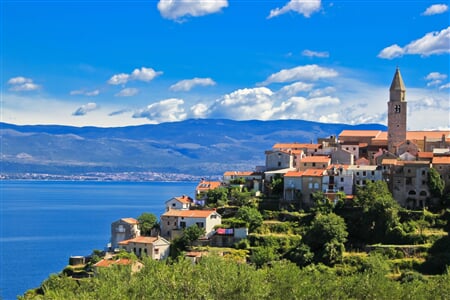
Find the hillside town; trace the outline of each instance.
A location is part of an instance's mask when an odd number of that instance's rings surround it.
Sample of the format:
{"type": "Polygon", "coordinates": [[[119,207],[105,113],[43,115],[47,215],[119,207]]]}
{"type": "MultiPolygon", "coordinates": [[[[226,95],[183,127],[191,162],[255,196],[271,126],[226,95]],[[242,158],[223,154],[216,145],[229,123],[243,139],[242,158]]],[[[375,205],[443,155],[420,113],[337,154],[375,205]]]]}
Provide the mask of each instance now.
{"type": "MultiPolygon", "coordinates": [[[[141,236],[137,220],[133,218],[123,218],[111,224],[111,239],[110,250],[122,249],[140,256],[146,254],[157,260],[167,258],[170,252],[170,242],[182,235],[185,229],[195,225],[204,231],[197,243],[202,245],[217,246],[231,246],[243,239],[247,238],[248,228],[221,228],[222,216],[208,204],[208,192],[225,187],[236,186],[257,196],[262,195],[274,202],[278,209],[307,211],[316,205],[315,195],[321,191],[328,201],[336,203],[340,197],[344,196],[346,201],[351,201],[358,188],[365,187],[368,182],[385,181],[393,197],[401,207],[408,209],[422,209],[438,205],[439,198],[434,196],[429,183],[429,173],[435,170],[445,185],[444,190],[450,189],[450,131],[407,131],[407,112],[406,89],[399,69],[397,67],[389,90],[390,96],[388,103],[388,132],[376,130],[344,130],[337,136],[319,138],[317,142],[308,144],[292,142],[274,144],[272,149],[265,151],[265,166],[258,166],[252,171],[226,171],[221,181],[201,180],[196,189],[194,198],[183,195],[167,200],[165,204],[166,210],[160,217],[159,228],[149,236],[141,236]],[[276,179],[281,183],[282,192],[276,194],[273,190],[276,179]]],[[[187,257],[199,255],[187,253],[187,257]]]]}

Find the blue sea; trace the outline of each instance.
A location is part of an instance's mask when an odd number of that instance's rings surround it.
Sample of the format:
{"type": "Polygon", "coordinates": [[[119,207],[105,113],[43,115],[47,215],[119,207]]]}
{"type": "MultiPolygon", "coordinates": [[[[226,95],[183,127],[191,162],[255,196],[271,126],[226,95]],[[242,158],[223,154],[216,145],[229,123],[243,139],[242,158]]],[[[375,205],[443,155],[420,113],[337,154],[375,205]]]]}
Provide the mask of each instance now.
{"type": "Polygon", "coordinates": [[[26,290],[37,287],[52,273],[59,273],[68,263],[69,257],[73,255],[88,255],[95,249],[103,250],[109,241],[111,223],[123,217],[137,217],[144,212],[151,212],[159,217],[164,211],[164,202],[175,196],[188,195],[192,197],[195,192],[196,182],[66,182],[30,181],[0,181],[0,284],[0,299],[16,299],[17,295],[22,295],[26,290]]]}

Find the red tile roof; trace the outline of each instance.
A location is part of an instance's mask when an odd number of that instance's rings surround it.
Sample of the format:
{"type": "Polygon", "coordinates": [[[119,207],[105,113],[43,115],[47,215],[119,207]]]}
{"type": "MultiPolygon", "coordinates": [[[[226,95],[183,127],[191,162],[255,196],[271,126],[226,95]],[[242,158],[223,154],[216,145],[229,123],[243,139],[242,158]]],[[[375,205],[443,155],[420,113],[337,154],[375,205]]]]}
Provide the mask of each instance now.
{"type": "Polygon", "coordinates": [[[132,263],[133,262],[129,259],[125,258],[121,258],[116,260],[108,259],[103,259],[98,262],[93,266],[97,267],[108,267],[112,265],[128,265],[132,263]]]}
{"type": "Polygon", "coordinates": [[[126,240],[119,242],[119,245],[127,245],[130,243],[135,243],[150,244],[154,242],[159,239],[157,237],[139,236],[137,237],[132,239],[126,240]]]}
{"type": "Polygon", "coordinates": [[[174,198],[181,202],[187,204],[192,203],[193,201],[193,199],[185,195],[181,195],[183,196],[177,197],[174,198]]]}
{"type": "Polygon", "coordinates": [[[131,224],[133,225],[138,224],[138,220],[133,218],[122,218],[121,220],[126,223],[131,224]]]}
{"type": "Polygon", "coordinates": [[[303,173],[305,172],[301,171],[289,171],[283,176],[286,177],[299,177],[303,176],[303,173]]]}
{"type": "Polygon", "coordinates": [[[327,163],[331,161],[331,159],[329,157],[325,156],[307,156],[301,159],[301,163],[307,163],[311,162],[322,163],[327,163]]]}
{"type": "Polygon", "coordinates": [[[161,216],[174,217],[197,218],[205,218],[216,212],[215,210],[177,210],[173,209],[166,212],[161,216]]]}
{"type": "Polygon", "coordinates": [[[370,137],[375,138],[379,136],[382,132],[383,131],[377,130],[343,130],[339,135],[340,139],[342,137],[370,137]]]}
{"type": "Polygon", "coordinates": [[[441,156],[437,157],[434,157],[432,161],[432,164],[450,164],[450,156],[444,156],[440,157],[441,156]]]}
{"type": "Polygon", "coordinates": [[[327,170],[319,169],[308,169],[304,171],[303,176],[306,177],[322,177],[324,173],[327,170]]]}
{"type": "Polygon", "coordinates": [[[382,161],[382,165],[397,165],[401,164],[401,161],[400,161],[396,159],[383,159],[382,161]]]}
{"type": "Polygon", "coordinates": [[[221,182],[219,181],[201,181],[198,185],[196,189],[198,191],[203,191],[212,190],[221,186],[221,182]]]}
{"type": "Polygon", "coordinates": [[[224,173],[224,176],[251,176],[255,173],[254,172],[250,171],[245,172],[241,171],[228,171],[224,173]]]}
{"type": "Polygon", "coordinates": [[[418,152],[417,156],[420,158],[433,158],[433,152],[418,152]]]}

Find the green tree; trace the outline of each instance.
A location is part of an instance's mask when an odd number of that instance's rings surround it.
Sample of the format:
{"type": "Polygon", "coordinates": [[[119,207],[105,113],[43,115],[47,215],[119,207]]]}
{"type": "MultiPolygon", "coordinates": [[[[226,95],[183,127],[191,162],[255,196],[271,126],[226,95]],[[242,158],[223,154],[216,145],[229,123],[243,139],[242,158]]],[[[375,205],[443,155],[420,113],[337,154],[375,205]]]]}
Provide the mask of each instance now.
{"type": "Polygon", "coordinates": [[[252,207],[245,206],[240,208],[239,209],[236,214],[236,218],[244,221],[248,227],[249,231],[253,231],[262,224],[263,220],[263,216],[262,215],[257,209],[252,207]]]}
{"type": "Polygon", "coordinates": [[[265,246],[261,246],[263,247],[257,247],[253,248],[251,253],[250,260],[253,263],[258,267],[261,267],[266,264],[276,260],[278,259],[278,255],[276,251],[273,247],[265,246]]]}
{"type": "Polygon", "coordinates": [[[188,227],[183,230],[183,239],[188,243],[186,244],[192,245],[192,243],[205,234],[205,229],[201,228],[196,225],[193,225],[188,227]]]}
{"type": "Polygon", "coordinates": [[[141,235],[146,236],[150,236],[153,228],[157,227],[158,223],[158,219],[157,218],[154,214],[146,212],[144,212],[137,218],[138,222],[138,226],[141,232],[141,235]]]}
{"type": "Polygon", "coordinates": [[[428,184],[431,194],[436,197],[441,198],[443,195],[445,184],[444,180],[443,180],[438,172],[434,168],[430,168],[428,174],[428,184]]]}
{"type": "Polygon", "coordinates": [[[341,259],[345,248],[344,247],[348,234],[346,228],[346,224],[343,218],[333,213],[328,214],[317,214],[314,218],[308,231],[305,236],[305,242],[315,254],[315,259],[317,262],[321,262],[332,265],[341,259]]]}
{"type": "Polygon", "coordinates": [[[212,190],[209,190],[206,195],[206,204],[211,207],[217,207],[222,206],[226,204],[228,200],[228,192],[227,188],[223,187],[222,187],[217,188],[212,190]]]}
{"type": "Polygon", "coordinates": [[[381,242],[387,240],[394,228],[400,224],[398,213],[399,207],[398,203],[395,201],[388,189],[386,182],[382,181],[378,181],[374,182],[367,182],[367,186],[357,189],[356,199],[355,203],[361,206],[362,212],[358,221],[350,223],[354,227],[349,230],[355,232],[358,237],[366,242],[381,242]]]}

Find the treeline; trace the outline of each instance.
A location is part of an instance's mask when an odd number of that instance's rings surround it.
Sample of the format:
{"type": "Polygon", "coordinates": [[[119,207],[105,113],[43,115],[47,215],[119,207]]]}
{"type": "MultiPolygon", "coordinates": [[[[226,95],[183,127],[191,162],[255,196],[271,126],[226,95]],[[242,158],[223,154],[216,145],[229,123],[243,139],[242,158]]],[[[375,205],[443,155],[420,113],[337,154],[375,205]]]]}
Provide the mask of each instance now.
{"type": "Polygon", "coordinates": [[[132,274],[130,266],[117,266],[101,269],[96,277],[86,280],[77,281],[65,276],[52,275],[43,283],[40,291],[31,291],[20,299],[126,299],[287,299],[434,299],[450,299],[450,274],[445,274],[428,278],[412,276],[395,281],[388,278],[383,267],[383,258],[376,255],[367,258],[362,268],[348,274],[337,274],[336,270],[322,265],[313,265],[302,269],[287,261],[278,261],[258,269],[253,265],[238,263],[216,256],[204,257],[197,265],[182,259],[171,263],[157,262],[147,258],[143,260],[144,267],[138,272],[132,274]]]}

